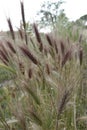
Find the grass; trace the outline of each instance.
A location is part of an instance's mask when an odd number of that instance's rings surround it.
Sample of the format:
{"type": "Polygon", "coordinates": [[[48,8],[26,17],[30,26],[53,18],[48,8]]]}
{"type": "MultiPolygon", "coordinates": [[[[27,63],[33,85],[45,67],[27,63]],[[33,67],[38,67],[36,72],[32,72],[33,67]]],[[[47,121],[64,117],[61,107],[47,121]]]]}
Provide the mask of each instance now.
{"type": "MultiPolygon", "coordinates": [[[[21,1],[21,7],[22,17],[24,29],[19,31],[20,39],[17,39],[14,32],[11,21],[12,20],[8,19],[7,20],[11,33],[12,39],[6,39],[0,43],[0,78],[1,86],[0,91],[1,95],[0,100],[0,128],[3,130],[61,130],[86,130],[86,119],[85,108],[86,100],[84,99],[85,93],[82,86],[83,80],[84,60],[84,52],[83,48],[80,43],[73,43],[73,41],[68,39],[60,38],[56,35],[56,37],[53,33],[48,34],[44,34],[44,39],[40,34],[36,25],[37,24],[33,24],[33,27],[35,36],[29,37],[26,31],[25,19],[24,10],[24,6],[21,1]]],[[[79,36],[77,41],[79,42],[79,36]]]]}

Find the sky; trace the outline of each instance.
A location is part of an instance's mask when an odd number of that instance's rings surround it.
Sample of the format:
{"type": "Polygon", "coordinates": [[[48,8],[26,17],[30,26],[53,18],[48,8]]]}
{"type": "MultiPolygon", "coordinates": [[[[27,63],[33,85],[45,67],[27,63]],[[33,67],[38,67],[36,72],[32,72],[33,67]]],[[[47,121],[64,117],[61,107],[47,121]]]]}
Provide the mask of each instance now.
{"type": "MultiPolygon", "coordinates": [[[[20,0],[0,0],[0,31],[3,30],[8,30],[8,27],[6,19],[8,17],[10,17],[13,25],[14,25],[14,29],[15,28],[19,27],[21,18],[20,2],[20,0]]],[[[62,6],[62,8],[66,9],[65,10],[66,16],[71,20],[75,20],[79,18],[81,16],[85,14],[87,14],[87,0],[64,0],[65,2],[62,6]]],[[[25,13],[26,21],[35,21],[36,17],[35,16],[36,12],[40,10],[41,4],[44,3],[42,2],[47,0],[22,0],[24,1],[25,13]]],[[[57,0],[49,0],[52,1],[59,1],[57,0]]]]}

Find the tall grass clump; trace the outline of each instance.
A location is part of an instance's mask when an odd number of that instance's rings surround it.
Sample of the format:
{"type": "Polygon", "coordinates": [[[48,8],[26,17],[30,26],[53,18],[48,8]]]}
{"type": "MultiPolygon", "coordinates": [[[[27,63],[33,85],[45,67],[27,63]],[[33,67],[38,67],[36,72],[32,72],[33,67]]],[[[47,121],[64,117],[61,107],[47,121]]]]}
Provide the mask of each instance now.
{"type": "Polygon", "coordinates": [[[7,20],[12,38],[4,39],[6,40],[0,42],[0,82],[2,87],[0,91],[1,95],[0,100],[1,101],[0,108],[0,128],[3,130],[78,130],[78,123],[80,118],[78,112],[77,108],[78,100],[78,90],[80,89],[82,76],[81,72],[83,67],[83,49],[79,43],[74,44],[71,40],[69,43],[67,39],[59,38],[56,34],[56,37],[53,33],[45,34],[44,39],[41,36],[37,27],[35,23],[33,25],[34,35],[33,37],[29,37],[26,31],[26,25],[23,2],[21,2],[21,8],[22,18],[24,29],[19,31],[20,39],[16,38],[10,19],[7,20]]]}

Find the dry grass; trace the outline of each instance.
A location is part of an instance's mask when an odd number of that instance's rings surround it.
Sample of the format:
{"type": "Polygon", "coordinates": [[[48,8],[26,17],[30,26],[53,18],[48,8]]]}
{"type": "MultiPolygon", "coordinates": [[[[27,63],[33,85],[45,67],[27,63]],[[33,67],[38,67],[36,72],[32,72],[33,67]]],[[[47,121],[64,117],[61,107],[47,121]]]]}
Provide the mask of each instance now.
{"type": "Polygon", "coordinates": [[[83,60],[83,51],[79,44],[78,47],[68,40],[63,39],[59,39],[51,34],[46,34],[45,38],[42,43],[42,39],[38,30],[36,24],[34,24],[34,28],[35,32],[36,42],[30,38],[30,40],[26,39],[27,34],[25,28],[26,28],[24,10],[24,6],[21,1],[21,7],[22,17],[24,29],[25,38],[25,42],[23,42],[23,38],[21,30],[20,33],[21,38],[19,39],[20,43],[20,46],[17,42],[12,26],[10,18],[8,22],[13,41],[11,43],[11,39],[4,41],[4,47],[2,41],[0,44],[0,57],[2,64],[0,62],[0,71],[2,68],[3,73],[8,72],[6,76],[4,74],[4,81],[2,82],[9,81],[4,84],[5,88],[3,88],[5,93],[6,101],[5,107],[3,109],[4,96],[2,96],[3,103],[1,101],[0,110],[1,115],[0,122],[0,127],[4,130],[6,129],[11,130],[20,130],[18,129],[25,130],[65,130],[63,129],[72,130],[77,130],[77,120],[82,118],[77,117],[76,108],[76,103],[78,91],[80,87],[81,76],[81,72],[83,60]],[[10,123],[8,123],[9,121],[10,119],[10,123]],[[9,77],[10,74],[10,79],[9,77]]]}

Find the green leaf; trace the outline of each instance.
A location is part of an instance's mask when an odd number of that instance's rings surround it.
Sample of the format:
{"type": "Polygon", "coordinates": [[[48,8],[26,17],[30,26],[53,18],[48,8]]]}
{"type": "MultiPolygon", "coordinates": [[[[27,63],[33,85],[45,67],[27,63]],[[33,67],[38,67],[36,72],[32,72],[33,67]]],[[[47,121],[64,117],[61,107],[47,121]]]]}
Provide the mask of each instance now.
{"type": "Polygon", "coordinates": [[[6,81],[10,80],[14,78],[16,74],[16,71],[12,68],[3,64],[0,64],[0,83],[2,83],[6,81]]]}

